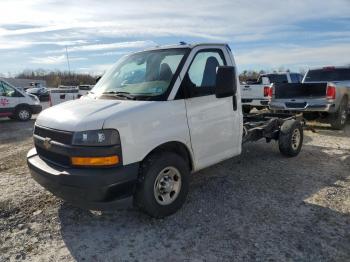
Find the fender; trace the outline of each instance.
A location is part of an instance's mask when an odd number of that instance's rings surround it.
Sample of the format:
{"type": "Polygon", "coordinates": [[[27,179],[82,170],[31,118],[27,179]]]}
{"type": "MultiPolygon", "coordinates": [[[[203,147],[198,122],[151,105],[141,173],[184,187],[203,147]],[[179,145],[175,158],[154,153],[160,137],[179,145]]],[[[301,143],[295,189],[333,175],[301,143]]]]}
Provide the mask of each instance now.
{"type": "Polygon", "coordinates": [[[168,150],[177,153],[182,156],[188,158],[189,163],[192,171],[195,170],[195,165],[194,156],[192,150],[188,145],[181,141],[170,141],[168,142],[162,143],[156,146],[145,155],[144,154],[143,160],[147,158],[149,155],[158,150],[168,150]]]}
{"type": "Polygon", "coordinates": [[[24,103],[23,103],[16,105],[14,108],[14,112],[19,108],[23,107],[27,108],[31,110],[31,105],[24,103]]]}
{"type": "Polygon", "coordinates": [[[284,134],[288,134],[290,129],[294,124],[296,122],[298,122],[296,120],[292,119],[285,121],[282,125],[280,129],[280,133],[281,132],[284,134]]]}

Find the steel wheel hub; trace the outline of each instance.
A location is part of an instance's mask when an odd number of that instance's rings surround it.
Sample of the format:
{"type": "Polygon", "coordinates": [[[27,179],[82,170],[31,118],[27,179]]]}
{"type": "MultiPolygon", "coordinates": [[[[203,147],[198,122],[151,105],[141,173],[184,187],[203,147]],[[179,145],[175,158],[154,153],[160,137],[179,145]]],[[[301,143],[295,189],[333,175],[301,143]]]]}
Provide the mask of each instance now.
{"type": "Polygon", "coordinates": [[[29,112],[25,110],[21,110],[19,113],[19,117],[22,119],[27,119],[29,116],[29,112]]]}
{"type": "Polygon", "coordinates": [[[300,142],[301,136],[300,131],[299,129],[295,129],[292,134],[292,148],[295,150],[297,150],[300,144],[300,142]]]}
{"type": "Polygon", "coordinates": [[[157,202],[161,205],[168,205],[175,201],[181,189],[181,175],[179,171],[174,167],[167,167],[160,171],[160,172],[157,177],[154,184],[154,195],[157,202]]]}

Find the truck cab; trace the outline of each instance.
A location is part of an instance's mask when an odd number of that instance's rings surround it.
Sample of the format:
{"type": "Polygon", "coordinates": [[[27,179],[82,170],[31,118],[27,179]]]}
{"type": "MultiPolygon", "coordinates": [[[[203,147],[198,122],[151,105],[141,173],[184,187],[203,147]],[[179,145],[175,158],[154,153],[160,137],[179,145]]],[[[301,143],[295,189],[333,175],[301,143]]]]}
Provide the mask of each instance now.
{"type": "Polygon", "coordinates": [[[39,113],[42,109],[39,99],[35,96],[22,91],[12,86],[7,82],[0,79],[0,117],[8,117],[12,119],[16,119],[22,121],[26,121],[30,119],[32,115],[39,113]]]}
{"type": "MultiPolygon", "coordinates": [[[[27,159],[29,168],[35,180],[56,195],[76,205],[91,209],[107,209],[119,204],[132,201],[139,208],[154,217],[163,217],[171,214],[178,210],[184,202],[189,188],[189,174],[237,155],[241,153],[243,134],[243,121],[236,65],[229,47],[225,44],[181,44],[175,46],[159,47],[131,54],[122,58],[106,72],[89,94],[77,100],[66,102],[43,111],[37,118],[34,131],[34,148],[28,152],[27,159]]],[[[255,123],[251,118],[249,125],[253,132],[246,131],[248,137],[256,140],[259,135],[264,134],[261,119],[255,123]]],[[[298,141],[295,151],[297,155],[302,143],[302,131],[299,126],[293,141],[298,141]]],[[[276,127],[281,126],[281,122],[269,118],[265,123],[272,130],[271,124],[276,127]]],[[[268,140],[278,136],[278,132],[271,132],[268,140]]]]}

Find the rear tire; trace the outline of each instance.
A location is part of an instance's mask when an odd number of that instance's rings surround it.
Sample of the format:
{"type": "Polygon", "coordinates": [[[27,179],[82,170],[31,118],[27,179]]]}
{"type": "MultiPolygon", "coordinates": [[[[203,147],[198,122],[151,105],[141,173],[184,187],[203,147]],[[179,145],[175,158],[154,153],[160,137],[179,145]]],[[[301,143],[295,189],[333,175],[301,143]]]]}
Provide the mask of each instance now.
{"type": "Polygon", "coordinates": [[[27,121],[31,119],[32,114],[31,110],[27,107],[25,106],[23,106],[16,109],[15,116],[17,120],[23,121],[27,121]]]}
{"type": "Polygon", "coordinates": [[[279,149],[281,153],[282,154],[288,157],[294,157],[298,155],[302,147],[303,141],[303,130],[300,122],[295,120],[291,120],[284,122],[281,128],[278,141],[279,143],[279,149]]]}
{"type": "Polygon", "coordinates": [[[168,216],[176,212],[184,203],[188,194],[189,184],[189,176],[190,172],[188,163],[183,158],[177,154],[169,152],[160,152],[151,155],[144,160],[141,169],[141,181],[137,188],[134,199],[135,199],[135,205],[149,215],[156,218],[160,218],[168,216]]]}
{"type": "Polygon", "coordinates": [[[344,97],[341,101],[338,111],[334,114],[330,115],[330,123],[332,128],[336,130],[340,130],[344,128],[346,124],[348,112],[348,102],[346,97],[344,97]]]}

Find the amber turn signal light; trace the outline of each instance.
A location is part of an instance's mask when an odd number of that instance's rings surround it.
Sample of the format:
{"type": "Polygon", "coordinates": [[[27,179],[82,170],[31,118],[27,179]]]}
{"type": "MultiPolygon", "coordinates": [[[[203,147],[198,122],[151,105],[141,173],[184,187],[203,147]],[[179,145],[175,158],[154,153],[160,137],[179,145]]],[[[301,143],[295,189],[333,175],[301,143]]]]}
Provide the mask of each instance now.
{"type": "Polygon", "coordinates": [[[109,166],[118,164],[120,161],[118,156],[116,155],[112,156],[102,157],[71,157],[71,161],[73,165],[78,166],[109,166]]]}

